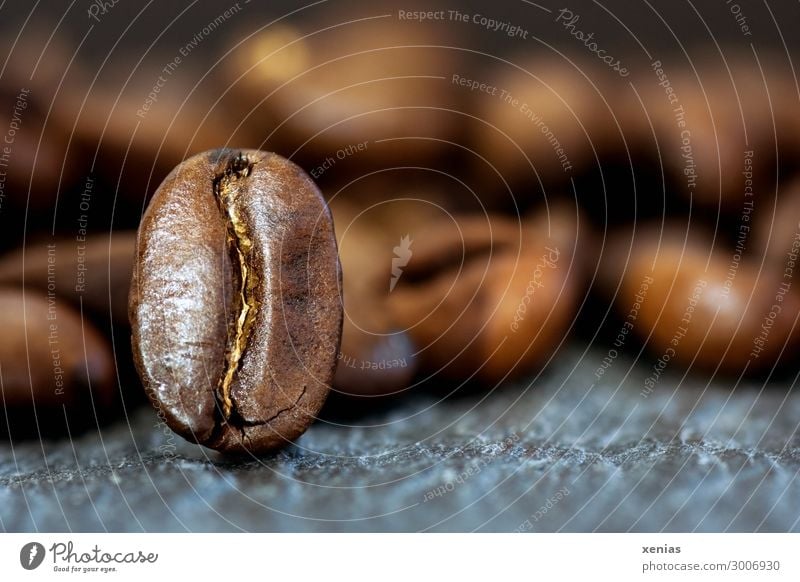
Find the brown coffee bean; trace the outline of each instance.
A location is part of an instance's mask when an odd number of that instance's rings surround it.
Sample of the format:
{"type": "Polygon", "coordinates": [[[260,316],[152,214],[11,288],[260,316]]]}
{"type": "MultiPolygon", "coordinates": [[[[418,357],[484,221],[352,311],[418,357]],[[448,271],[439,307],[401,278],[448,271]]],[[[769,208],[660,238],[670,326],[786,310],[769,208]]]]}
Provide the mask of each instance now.
{"type": "Polygon", "coordinates": [[[0,285],[12,285],[44,291],[52,290],[58,298],[89,310],[99,318],[112,318],[115,325],[128,327],[128,297],[132,272],[136,234],[132,231],[118,231],[108,235],[90,235],[81,239],[55,239],[50,242],[31,245],[0,258],[0,285]]]}
{"type": "Polygon", "coordinates": [[[409,334],[394,322],[389,311],[388,300],[404,273],[405,266],[414,254],[414,241],[419,237],[425,237],[430,224],[446,217],[455,209],[475,208],[479,203],[468,192],[454,191],[452,178],[438,173],[405,168],[401,170],[372,173],[357,178],[333,190],[330,203],[335,220],[343,271],[343,294],[345,313],[341,352],[334,383],[336,390],[345,394],[374,396],[397,393],[408,387],[417,369],[416,348],[409,334]]]}
{"type": "Polygon", "coordinates": [[[261,453],[278,448],[303,434],[325,401],[334,372],[341,333],[340,269],[331,217],[315,185],[296,165],[274,154],[250,150],[239,151],[222,149],[194,156],[177,167],[157,190],[140,226],[130,301],[134,357],[146,389],[172,429],[188,439],[220,451],[261,453]]]}
{"type": "Polygon", "coordinates": [[[443,77],[448,77],[457,67],[458,52],[436,46],[448,44],[440,31],[424,24],[359,18],[340,26],[331,27],[328,22],[308,25],[302,29],[281,25],[270,26],[252,36],[240,33],[234,35],[231,62],[223,67],[225,88],[230,87],[239,108],[251,113],[249,122],[261,128],[264,140],[279,147],[294,159],[299,155],[311,163],[330,159],[331,165],[353,156],[362,164],[401,156],[406,160],[429,159],[446,147],[445,140],[456,139],[463,117],[449,113],[448,109],[460,110],[461,92],[443,77]]]}
{"type": "Polygon", "coordinates": [[[734,375],[768,369],[776,363],[782,351],[791,352],[799,337],[794,321],[800,312],[800,299],[783,285],[781,274],[773,269],[759,270],[759,266],[745,261],[735,265],[730,251],[713,250],[711,241],[679,231],[668,230],[664,232],[654,231],[636,239],[627,266],[624,258],[629,245],[609,246],[608,262],[620,265],[624,272],[616,302],[620,312],[628,316],[635,301],[641,305],[633,325],[634,332],[646,341],[651,352],[667,365],[686,366],[734,375]]]}
{"type": "MultiPolygon", "coordinates": [[[[768,64],[761,66],[748,55],[733,55],[725,61],[702,63],[690,69],[681,64],[668,64],[642,73],[639,81],[641,98],[652,129],[647,121],[640,124],[641,129],[655,133],[665,171],[671,176],[675,188],[696,203],[732,214],[741,212],[744,193],[748,190],[756,199],[771,195],[777,182],[776,162],[797,166],[800,124],[797,93],[791,70],[782,71],[768,64]]],[[[631,112],[641,115],[642,104],[632,104],[631,112]]],[[[652,144],[652,136],[647,136],[648,142],[652,144]]]]}
{"type": "Polygon", "coordinates": [[[586,274],[583,256],[576,251],[588,242],[575,210],[552,208],[549,216],[542,214],[521,223],[502,218],[468,217],[451,222],[443,221],[428,230],[429,236],[418,240],[412,257],[400,283],[389,301],[395,319],[407,329],[417,344],[427,369],[450,377],[469,379],[474,376],[486,382],[494,382],[523,373],[547,361],[562,341],[576,313],[586,274]]]}
{"type": "Polygon", "coordinates": [[[47,109],[33,92],[26,89],[19,89],[16,93],[0,86],[0,105],[3,109],[0,115],[0,127],[12,127],[13,135],[9,134],[12,141],[4,155],[6,169],[0,181],[0,192],[17,214],[19,223],[25,223],[23,212],[26,208],[35,212],[50,211],[58,190],[70,188],[76,180],[76,173],[71,165],[63,163],[68,150],[64,127],[50,119],[45,124],[47,109]]]}
{"type": "MultiPolygon", "coordinates": [[[[387,303],[392,287],[388,269],[392,262],[392,245],[386,242],[390,233],[380,230],[384,223],[374,221],[374,213],[367,209],[362,212],[340,199],[334,199],[332,203],[343,273],[344,322],[339,360],[334,379],[334,386],[338,392],[353,395],[380,395],[399,392],[408,386],[416,370],[415,347],[408,334],[392,322],[387,303]]],[[[401,254],[411,249],[405,248],[396,252],[401,254]]],[[[386,206],[399,206],[390,203],[386,206]]]]}
{"type": "Polygon", "coordinates": [[[763,257],[766,268],[775,268],[785,272],[788,281],[794,279],[797,269],[798,253],[800,253],[800,180],[796,179],[779,187],[777,199],[774,203],[766,197],[762,198],[755,209],[756,220],[752,227],[753,233],[753,259],[760,262],[763,257]]]}
{"type": "Polygon", "coordinates": [[[1,127],[8,127],[12,124],[19,125],[19,130],[15,131],[13,146],[9,148],[10,168],[4,181],[7,187],[10,202],[19,209],[24,209],[29,202],[33,210],[45,209],[52,204],[61,182],[66,186],[71,185],[75,178],[71,167],[61,167],[67,147],[62,128],[55,128],[51,120],[45,130],[44,121],[46,110],[39,105],[31,94],[21,91],[17,93],[0,92],[0,103],[9,115],[0,117],[1,127]]]}
{"type": "MultiPolygon", "coordinates": [[[[0,179],[0,192],[5,198],[3,206],[7,204],[19,211],[27,209],[36,213],[50,210],[58,192],[68,190],[77,181],[77,170],[73,164],[65,162],[69,156],[68,151],[75,150],[75,144],[68,148],[71,124],[65,124],[61,111],[63,92],[60,88],[64,79],[70,79],[81,74],[77,65],[69,62],[72,52],[53,31],[35,27],[14,38],[9,38],[0,86],[0,121],[4,142],[4,174],[0,179]]],[[[36,217],[35,215],[19,218],[20,224],[36,217]]]]}
{"type": "Polygon", "coordinates": [[[98,409],[109,405],[113,398],[114,364],[108,342],[88,321],[84,320],[70,306],[45,293],[25,292],[18,288],[4,287],[0,289],[0,327],[3,331],[0,341],[0,374],[2,378],[2,402],[13,422],[15,414],[21,410],[40,410],[65,406],[69,410],[84,407],[91,408],[93,403],[98,409]]]}
{"type": "MultiPolygon", "coordinates": [[[[84,172],[96,174],[107,183],[119,188],[123,204],[133,202],[138,215],[144,201],[174,167],[189,156],[226,144],[255,145],[260,142],[252,138],[246,124],[232,123],[228,114],[207,98],[208,92],[173,77],[159,90],[155,101],[147,101],[162,71],[147,69],[128,82],[125,77],[106,79],[87,93],[86,86],[80,86],[60,99],[59,113],[75,134],[74,141],[79,143],[87,153],[83,162],[84,172]]],[[[191,77],[192,71],[182,71],[191,77]]]]}
{"type": "Polygon", "coordinates": [[[623,145],[613,108],[619,100],[615,83],[619,84],[619,78],[609,78],[607,72],[589,64],[543,58],[531,59],[526,57],[514,60],[520,63],[519,67],[508,67],[487,83],[492,88],[496,88],[495,94],[480,93],[476,95],[478,114],[486,123],[475,125],[471,137],[472,147],[490,162],[495,170],[507,181],[552,184],[569,184],[569,179],[600,161],[617,154],[623,145]]]}

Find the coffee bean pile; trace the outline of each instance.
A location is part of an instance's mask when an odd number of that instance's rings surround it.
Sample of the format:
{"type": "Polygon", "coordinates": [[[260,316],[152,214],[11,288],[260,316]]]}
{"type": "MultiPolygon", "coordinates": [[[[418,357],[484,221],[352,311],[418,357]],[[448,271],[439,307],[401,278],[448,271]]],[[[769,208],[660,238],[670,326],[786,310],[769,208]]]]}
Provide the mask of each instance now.
{"type": "Polygon", "coordinates": [[[262,453],[292,442],[317,418],[330,392],[331,407],[361,407],[421,390],[490,390],[542,372],[565,344],[593,345],[602,359],[593,382],[624,357],[653,368],[647,390],[654,390],[662,374],[689,372],[701,380],[797,372],[799,297],[795,274],[800,246],[800,110],[795,78],[778,64],[742,53],[722,67],[710,62],[680,67],[656,60],[621,74],[588,55],[569,59],[526,53],[487,65],[475,51],[462,50],[464,29],[443,23],[359,18],[340,26],[274,24],[255,33],[233,32],[217,63],[192,86],[174,63],[154,78],[147,69],[133,71],[123,84],[95,82],[58,36],[25,34],[0,77],[4,149],[0,149],[0,375],[5,434],[13,438],[70,432],[114,417],[148,399],[171,428],[191,441],[228,453],[262,453]]]}

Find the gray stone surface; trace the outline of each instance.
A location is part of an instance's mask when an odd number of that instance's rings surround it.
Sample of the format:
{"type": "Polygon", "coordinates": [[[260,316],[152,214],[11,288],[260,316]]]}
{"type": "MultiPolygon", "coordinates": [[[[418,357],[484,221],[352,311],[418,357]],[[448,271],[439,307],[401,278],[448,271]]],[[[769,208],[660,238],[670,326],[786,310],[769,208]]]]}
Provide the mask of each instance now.
{"type": "Polygon", "coordinates": [[[0,528],[7,531],[474,531],[800,531],[800,394],[787,383],[739,385],[734,391],[724,384],[709,385],[668,373],[647,399],[639,394],[649,368],[618,359],[599,383],[591,384],[603,353],[564,352],[543,376],[486,392],[457,396],[422,394],[404,399],[398,406],[346,421],[317,423],[297,444],[269,458],[232,462],[163,432],[151,410],[136,410],[127,421],[63,442],[0,444],[0,528]],[[176,445],[175,459],[163,455],[176,445]]]}

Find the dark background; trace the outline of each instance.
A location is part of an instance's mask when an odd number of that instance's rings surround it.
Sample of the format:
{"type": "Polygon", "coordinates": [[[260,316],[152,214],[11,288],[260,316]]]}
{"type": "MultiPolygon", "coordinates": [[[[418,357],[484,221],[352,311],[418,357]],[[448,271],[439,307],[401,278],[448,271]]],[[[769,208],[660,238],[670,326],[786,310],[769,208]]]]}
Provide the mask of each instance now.
{"type": "MultiPolygon", "coordinates": [[[[794,2],[683,2],[616,1],[555,3],[544,0],[536,4],[555,11],[567,7],[580,16],[583,27],[596,32],[596,39],[612,53],[634,58],[641,53],[637,38],[651,51],[692,57],[713,56],[736,47],[750,50],[750,42],[759,50],[771,48],[795,54],[800,40],[794,32],[798,8],[794,2]],[[729,7],[739,4],[753,35],[744,38],[729,7]]],[[[87,36],[77,56],[96,67],[108,58],[105,66],[130,71],[136,64],[129,58],[172,53],[196,32],[197,27],[213,19],[234,2],[139,2],[121,0],[96,22],[86,15],[92,2],[4,2],[2,6],[3,54],[7,53],[16,36],[33,27],[41,26],[50,31],[59,30],[72,37],[75,48],[87,36]]],[[[413,2],[351,2],[332,0],[309,3],[277,1],[263,2],[238,3],[245,9],[225,33],[213,35],[192,53],[200,68],[213,64],[233,29],[255,30],[284,15],[289,22],[321,17],[332,22],[353,9],[363,16],[383,14],[396,10],[414,8],[413,2]]],[[[524,1],[482,2],[426,2],[426,10],[457,9],[513,21],[526,27],[535,39],[529,50],[551,49],[568,52],[575,51],[574,40],[552,25],[550,16],[524,1]]],[[[472,26],[465,39],[469,48],[507,55],[520,49],[519,41],[472,26]]]]}

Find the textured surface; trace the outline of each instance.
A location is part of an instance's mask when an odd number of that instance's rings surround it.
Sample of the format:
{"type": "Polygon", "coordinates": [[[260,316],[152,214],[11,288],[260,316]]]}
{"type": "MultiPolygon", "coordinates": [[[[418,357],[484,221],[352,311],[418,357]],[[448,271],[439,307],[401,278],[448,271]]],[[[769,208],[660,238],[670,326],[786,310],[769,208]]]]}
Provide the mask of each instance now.
{"type": "Polygon", "coordinates": [[[68,442],[0,446],[0,526],[6,530],[236,531],[509,530],[553,531],[696,530],[709,531],[800,530],[800,440],[797,435],[800,397],[786,381],[763,387],[759,384],[740,385],[736,390],[686,381],[675,391],[681,377],[665,375],[647,399],[639,394],[650,368],[618,358],[595,387],[590,380],[605,353],[591,352],[584,356],[574,350],[560,357],[543,376],[531,382],[505,386],[489,394],[471,394],[454,397],[422,395],[368,416],[315,424],[296,446],[258,461],[231,462],[165,433],[150,410],[135,410],[130,420],[68,442]]]}
{"type": "Polygon", "coordinates": [[[303,433],[323,406],[335,370],[342,323],[340,295],[341,276],[332,222],[319,190],[301,168],[278,155],[254,150],[221,149],[198,154],[176,167],[157,191],[140,224],[130,299],[130,315],[134,360],[148,394],[169,426],[186,438],[220,451],[261,453],[278,449],[303,433]]]}

